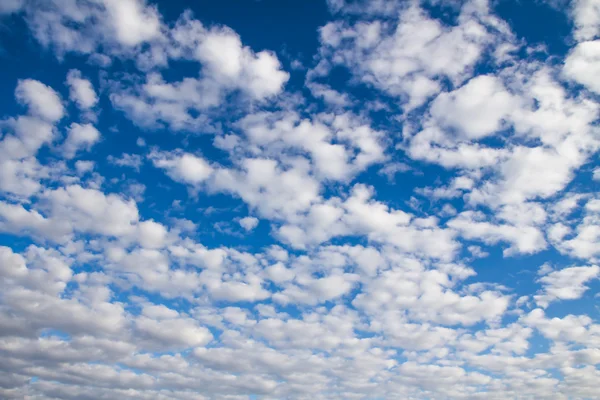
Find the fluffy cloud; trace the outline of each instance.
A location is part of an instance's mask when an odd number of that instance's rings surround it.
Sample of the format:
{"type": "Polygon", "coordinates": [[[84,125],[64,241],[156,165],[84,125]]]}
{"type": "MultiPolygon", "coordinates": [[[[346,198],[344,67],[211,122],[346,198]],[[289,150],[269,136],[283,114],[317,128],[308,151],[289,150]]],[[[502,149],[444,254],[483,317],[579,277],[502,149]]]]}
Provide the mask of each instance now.
{"type": "Polygon", "coordinates": [[[104,0],[103,2],[106,9],[108,19],[110,20],[118,41],[123,44],[129,46],[134,46],[146,41],[148,41],[160,35],[160,22],[158,14],[154,8],[146,6],[145,0],[126,0],[122,1],[110,0],[104,0]]]}
{"type": "Polygon", "coordinates": [[[198,326],[197,322],[190,318],[180,316],[178,312],[161,305],[153,305],[151,306],[144,306],[142,310],[142,315],[135,320],[135,328],[139,333],[141,338],[151,341],[150,347],[164,348],[164,346],[177,346],[192,347],[201,346],[206,344],[213,338],[209,331],[204,327],[198,326]]]}
{"type": "Polygon", "coordinates": [[[186,77],[178,81],[166,81],[160,73],[154,72],[147,75],[144,83],[128,88],[119,87],[111,93],[110,98],[116,107],[125,111],[132,120],[141,126],[150,127],[165,124],[176,130],[190,130],[209,129],[210,122],[206,119],[217,107],[223,105],[227,96],[238,93],[242,94],[242,100],[264,101],[280,93],[289,78],[289,74],[282,70],[280,61],[274,53],[267,51],[254,52],[250,47],[244,46],[238,34],[226,27],[205,28],[198,20],[192,19],[188,12],[181,16],[172,30],[167,33],[163,41],[157,43],[146,53],[141,54],[139,59],[141,63],[147,63],[149,67],[166,63],[169,58],[196,62],[201,72],[200,77],[186,77]]]}
{"type": "Polygon", "coordinates": [[[574,35],[576,39],[580,41],[593,39],[600,35],[600,9],[597,3],[592,0],[579,0],[573,2],[571,11],[573,20],[575,27],[575,31],[574,35]]]}
{"type": "MultiPolygon", "coordinates": [[[[493,43],[494,39],[480,22],[477,14],[485,10],[478,10],[473,14],[473,9],[467,2],[459,19],[459,24],[452,27],[445,26],[437,20],[432,18],[419,6],[413,5],[404,10],[398,9],[400,16],[395,30],[377,20],[370,22],[360,22],[352,26],[337,22],[326,24],[320,31],[325,54],[333,53],[330,57],[334,63],[343,63],[349,66],[360,79],[404,100],[409,110],[419,106],[442,90],[441,78],[445,77],[455,84],[462,82],[469,74],[487,46],[493,43]]],[[[504,30],[503,23],[487,15],[487,21],[497,29],[504,30]]],[[[315,75],[320,75],[318,68],[315,75]]]]}
{"type": "Polygon", "coordinates": [[[139,218],[138,208],[133,200],[127,201],[114,194],[107,195],[95,189],[87,189],[77,185],[46,191],[43,195],[49,202],[49,213],[52,218],[60,219],[66,223],[72,224],[73,228],[82,231],[94,232],[106,235],[118,236],[129,233],[133,229],[133,225],[139,218]]]}
{"type": "Polygon", "coordinates": [[[63,144],[63,153],[65,157],[69,159],[74,157],[79,150],[90,150],[93,145],[100,140],[100,133],[95,127],[90,124],[82,124],[73,123],[69,128],[67,137],[63,144]]]}
{"type": "Polygon", "coordinates": [[[431,106],[431,114],[438,124],[446,128],[457,130],[460,135],[470,139],[479,139],[502,129],[502,120],[508,116],[517,105],[518,99],[513,99],[500,82],[493,76],[483,75],[472,79],[464,86],[452,92],[440,94],[433,102],[431,106]]]}
{"type": "Polygon", "coordinates": [[[24,0],[23,4],[27,22],[35,37],[42,45],[54,48],[61,55],[68,52],[92,53],[101,45],[130,47],[158,38],[161,34],[161,21],[155,8],[146,4],[144,0],[127,0],[123,1],[107,0],[88,0],[72,2],[65,6],[60,2],[52,0],[41,5],[33,0],[24,0]]]}
{"type": "Polygon", "coordinates": [[[84,110],[94,107],[98,101],[98,97],[90,81],[82,77],[80,70],[70,70],[67,76],[67,82],[70,88],[70,99],[76,103],[78,107],[84,110]]]}
{"type": "Polygon", "coordinates": [[[594,78],[600,69],[600,41],[587,41],[578,44],[570,53],[565,62],[564,71],[565,75],[571,79],[583,85],[593,92],[600,93],[600,86],[594,78]]]}
{"type": "Polygon", "coordinates": [[[594,265],[587,267],[570,267],[558,271],[554,271],[540,278],[539,281],[543,286],[543,293],[539,295],[535,296],[536,302],[541,306],[546,307],[551,301],[558,300],[571,300],[580,298],[588,288],[585,283],[596,278],[600,275],[600,267],[594,265]]]}
{"type": "Polygon", "coordinates": [[[41,147],[50,143],[53,139],[54,134],[52,125],[45,121],[36,118],[26,117],[20,117],[15,120],[9,121],[8,126],[13,129],[13,134],[6,134],[0,142],[0,149],[1,159],[0,186],[4,192],[22,196],[29,196],[41,189],[40,180],[48,174],[47,168],[43,167],[34,157],[41,147]]]}
{"type": "Polygon", "coordinates": [[[243,218],[239,220],[240,225],[247,231],[251,231],[258,225],[259,221],[257,218],[248,216],[243,218]]]}
{"type": "Polygon", "coordinates": [[[26,79],[19,82],[15,92],[16,99],[21,103],[27,105],[31,114],[38,116],[50,122],[54,122],[61,119],[64,114],[64,109],[59,95],[51,88],[36,80],[26,79]]]}
{"type": "Polygon", "coordinates": [[[480,240],[488,244],[495,244],[501,241],[509,242],[512,245],[504,251],[505,256],[520,253],[534,253],[546,248],[547,244],[544,238],[542,231],[537,227],[524,225],[495,224],[484,220],[484,214],[467,211],[460,214],[455,218],[448,222],[448,226],[459,231],[464,238],[471,239],[480,240]]]}
{"type": "MultiPolygon", "coordinates": [[[[597,216],[600,211],[600,202],[596,199],[591,199],[584,205],[582,218],[575,223],[574,229],[561,222],[557,222],[548,229],[556,248],[563,252],[579,258],[595,260],[600,253],[600,249],[597,244],[597,238],[600,237],[600,221],[597,216]]],[[[577,209],[577,204],[573,208],[577,209]]]]}
{"type": "Polygon", "coordinates": [[[243,46],[240,38],[235,32],[225,29],[214,29],[207,31],[205,36],[201,38],[198,46],[195,51],[195,56],[207,69],[207,75],[225,86],[238,86],[256,99],[261,99],[278,93],[289,77],[288,73],[280,70],[279,60],[271,53],[264,51],[255,54],[247,47],[243,46]]]}
{"type": "Polygon", "coordinates": [[[202,182],[208,179],[213,174],[213,168],[202,158],[187,153],[179,154],[157,154],[151,155],[154,166],[158,168],[165,169],[168,175],[173,179],[180,182],[194,185],[202,182]]]}

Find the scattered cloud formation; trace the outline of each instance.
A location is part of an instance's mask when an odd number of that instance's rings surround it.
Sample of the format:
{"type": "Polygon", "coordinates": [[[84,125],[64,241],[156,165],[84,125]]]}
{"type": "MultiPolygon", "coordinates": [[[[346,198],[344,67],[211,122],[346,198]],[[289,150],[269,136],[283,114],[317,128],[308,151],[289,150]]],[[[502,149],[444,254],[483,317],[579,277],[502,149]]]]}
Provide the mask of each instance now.
{"type": "Polygon", "coordinates": [[[600,326],[597,303],[600,278],[599,124],[600,6],[596,0],[497,3],[486,0],[442,1],[328,0],[320,7],[278,9],[263,2],[226,3],[225,9],[155,0],[1,0],[0,22],[11,46],[0,49],[6,65],[0,133],[0,396],[4,399],[549,399],[597,399],[600,395],[600,326]],[[525,29],[512,12],[542,23],[525,29]]]}

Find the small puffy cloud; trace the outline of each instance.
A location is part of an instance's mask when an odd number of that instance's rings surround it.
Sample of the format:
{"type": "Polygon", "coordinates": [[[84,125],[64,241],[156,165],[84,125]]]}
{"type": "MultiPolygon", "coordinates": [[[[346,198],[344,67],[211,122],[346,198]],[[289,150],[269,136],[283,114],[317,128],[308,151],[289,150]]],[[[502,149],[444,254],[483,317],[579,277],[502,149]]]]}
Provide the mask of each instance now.
{"type": "MultiPolygon", "coordinates": [[[[314,279],[310,279],[297,277],[296,284],[288,284],[283,291],[276,293],[273,297],[274,301],[284,304],[304,304],[315,305],[320,303],[337,299],[349,293],[355,285],[358,278],[355,274],[341,274],[337,273],[325,277],[314,279]]],[[[288,272],[272,268],[267,272],[274,278],[274,282],[284,282],[289,280],[288,272]]]]}
{"type": "Polygon", "coordinates": [[[145,5],[145,0],[103,0],[108,15],[106,16],[107,20],[111,22],[118,41],[122,44],[128,46],[134,46],[146,41],[152,40],[160,35],[161,24],[158,12],[154,7],[145,5]]]}
{"type": "Polygon", "coordinates": [[[41,189],[40,181],[49,174],[48,168],[40,163],[35,156],[40,149],[54,140],[54,130],[52,124],[36,117],[25,116],[8,122],[4,127],[12,129],[12,133],[6,133],[0,142],[0,189],[10,194],[21,196],[29,196],[41,189]]]}
{"type": "MultiPolygon", "coordinates": [[[[552,240],[555,247],[560,251],[573,257],[590,260],[595,263],[600,253],[600,247],[599,243],[600,235],[600,221],[598,217],[600,214],[600,200],[596,199],[589,199],[585,205],[582,218],[578,221],[576,219],[574,227],[566,225],[570,221],[559,222],[555,223],[549,230],[549,236],[552,240]]],[[[577,207],[576,203],[573,208],[577,207]]]]}
{"type": "Polygon", "coordinates": [[[240,168],[233,168],[229,169],[223,168],[216,170],[210,187],[216,191],[236,194],[249,205],[259,211],[260,216],[274,218],[289,216],[308,209],[314,201],[318,199],[319,183],[309,175],[307,163],[301,162],[294,166],[287,168],[280,166],[275,160],[260,158],[249,158],[241,161],[240,168]]]}
{"type": "Polygon", "coordinates": [[[75,168],[77,172],[79,175],[83,175],[86,173],[90,172],[94,169],[95,165],[95,161],[90,161],[78,160],[75,164],[75,168]]]}
{"type": "MultiPolygon", "coordinates": [[[[162,33],[162,27],[159,15],[155,6],[149,6],[145,0],[84,0],[71,3],[66,7],[62,1],[51,0],[44,3],[42,7],[34,1],[25,1],[25,11],[28,17],[27,22],[35,37],[42,46],[52,48],[60,57],[68,52],[91,54],[103,45],[108,53],[120,53],[138,45],[159,38],[162,33]]],[[[104,54],[96,53],[94,58],[105,63],[111,59],[104,54]]]]}
{"type": "Polygon", "coordinates": [[[67,83],[70,88],[70,99],[76,103],[80,109],[85,110],[92,108],[97,104],[98,98],[92,84],[89,80],[82,78],[80,70],[70,70],[67,75],[67,83]]]}
{"type": "MultiPolygon", "coordinates": [[[[385,159],[382,134],[373,129],[351,113],[339,114],[334,117],[330,115],[319,115],[309,119],[302,118],[297,113],[285,112],[276,113],[260,112],[246,116],[238,122],[239,127],[243,130],[249,142],[264,149],[265,153],[272,153],[272,157],[281,157],[283,152],[294,154],[299,150],[307,153],[310,157],[315,174],[323,179],[340,180],[346,180],[370,166],[385,159]]],[[[220,138],[219,142],[222,148],[227,149],[237,146],[232,142],[240,140],[230,136],[220,138]]]]}
{"type": "Polygon", "coordinates": [[[258,218],[257,218],[249,216],[242,218],[239,220],[239,224],[248,232],[253,230],[258,224],[259,222],[258,218]]]}
{"type": "Polygon", "coordinates": [[[450,93],[442,93],[433,101],[430,111],[433,118],[443,127],[456,130],[460,136],[470,139],[479,139],[489,135],[503,128],[503,119],[507,117],[517,105],[517,100],[510,95],[496,77],[488,75],[483,75],[472,79],[464,86],[450,93]]]}
{"type": "Polygon", "coordinates": [[[549,273],[538,280],[543,286],[542,293],[538,295],[534,296],[537,304],[545,308],[553,301],[560,300],[570,300],[579,299],[588,289],[587,282],[600,277],[600,267],[593,265],[594,266],[575,267],[571,267],[549,273]]]}
{"type": "Polygon", "coordinates": [[[19,81],[15,93],[16,99],[22,104],[27,105],[31,114],[38,116],[50,122],[55,122],[61,119],[64,114],[64,109],[60,96],[52,88],[38,81],[29,79],[19,81]]]}
{"type": "Polygon", "coordinates": [[[72,123],[69,128],[67,137],[62,146],[63,155],[68,159],[74,158],[77,153],[82,150],[90,150],[94,144],[98,142],[101,136],[99,131],[92,125],[88,123],[84,124],[72,123]]]}
{"type": "MultiPolygon", "coordinates": [[[[459,324],[469,326],[481,321],[490,321],[500,318],[505,312],[510,302],[508,297],[498,292],[485,290],[477,294],[461,294],[454,291],[448,274],[438,270],[425,271],[416,263],[411,263],[410,267],[398,267],[382,272],[380,276],[374,277],[354,300],[353,305],[371,315],[373,319],[379,320],[382,324],[380,329],[390,329],[389,333],[393,336],[402,334],[393,330],[394,325],[402,321],[394,321],[392,317],[396,310],[404,310],[413,320],[434,322],[445,325],[454,325],[459,324]],[[385,322],[386,317],[391,319],[385,322]]],[[[474,271],[465,271],[472,275],[474,271]]]]}
{"type": "Polygon", "coordinates": [[[176,181],[193,185],[201,183],[207,180],[213,173],[213,169],[207,161],[192,154],[186,153],[152,153],[150,157],[155,167],[165,170],[168,176],[176,181]]]}
{"type": "Polygon", "coordinates": [[[147,340],[149,347],[157,349],[167,349],[193,347],[205,345],[212,340],[213,336],[207,328],[199,325],[197,321],[163,305],[143,305],[142,314],[135,319],[135,328],[141,340],[147,340]]]}
{"type": "Polygon", "coordinates": [[[449,227],[457,230],[464,238],[472,240],[480,240],[487,244],[495,244],[502,241],[510,243],[510,247],[505,250],[505,255],[513,255],[521,253],[530,254],[538,252],[546,248],[547,244],[541,231],[538,227],[529,225],[495,224],[486,220],[484,216],[480,213],[465,211],[447,223],[449,227]]]}
{"type": "Polygon", "coordinates": [[[196,58],[206,66],[208,76],[225,86],[237,87],[258,99],[262,99],[280,92],[284,84],[289,78],[289,74],[281,69],[280,62],[274,54],[266,51],[255,53],[249,48],[242,45],[239,35],[227,28],[217,28],[207,31],[196,50],[196,58]]]}
{"type": "Polygon", "coordinates": [[[139,219],[138,208],[133,200],[126,200],[115,194],[105,194],[99,190],[84,188],[78,185],[72,185],[43,192],[43,196],[48,203],[50,218],[59,226],[69,225],[73,230],[112,236],[120,236],[132,234],[139,219]]]}

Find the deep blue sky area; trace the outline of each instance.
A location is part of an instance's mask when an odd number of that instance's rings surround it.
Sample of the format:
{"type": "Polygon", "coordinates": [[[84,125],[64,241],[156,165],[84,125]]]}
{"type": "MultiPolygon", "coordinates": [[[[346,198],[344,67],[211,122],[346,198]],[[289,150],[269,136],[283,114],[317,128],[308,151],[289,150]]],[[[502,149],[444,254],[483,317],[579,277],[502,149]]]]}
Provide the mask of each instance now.
{"type": "Polygon", "coordinates": [[[219,2],[214,2],[201,0],[192,2],[177,0],[165,4],[157,3],[158,8],[167,22],[178,18],[182,10],[187,9],[191,10],[196,18],[208,25],[216,24],[229,26],[245,39],[244,42],[255,50],[268,49],[294,57],[300,57],[309,62],[319,44],[316,30],[329,21],[330,15],[325,2],[311,0],[303,2],[291,1],[264,0],[258,1],[242,1],[230,0],[219,2]]]}
{"type": "Polygon", "coordinates": [[[523,1],[498,1],[495,7],[495,11],[499,16],[507,21],[515,34],[521,39],[532,45],[541,45],[546,47],[549,55],[564,56],[569,50],[572,44],[572,39],[571,34],[573,27],[573,23],[563,10],[568,9],[567,2],[563,1],[564,5],[560,6],[560,1],[555,4],[538,1],[523,1]]]}

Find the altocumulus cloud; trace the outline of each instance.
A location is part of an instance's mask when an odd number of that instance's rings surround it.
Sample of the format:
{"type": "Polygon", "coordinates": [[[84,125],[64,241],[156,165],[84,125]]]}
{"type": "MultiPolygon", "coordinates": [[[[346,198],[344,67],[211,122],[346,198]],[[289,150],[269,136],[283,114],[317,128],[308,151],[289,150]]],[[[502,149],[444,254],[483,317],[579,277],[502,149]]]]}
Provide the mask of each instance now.
{"type": "Polygon", "coordinates": [[[7,399],[600,399],[600,361],[600,198],[597,194],[600,98],[600,1],[592,0],[534,2],[473,0],[329,0],[321,2],[223,2],[226,6],[152,0],[5,0],[0,2],[2,77],[0,133],[0,398],[7,399]]]}

